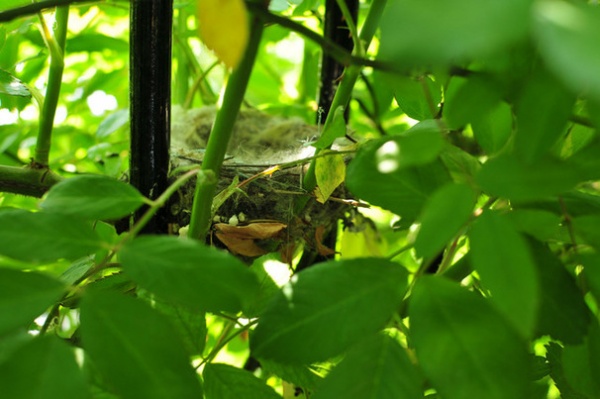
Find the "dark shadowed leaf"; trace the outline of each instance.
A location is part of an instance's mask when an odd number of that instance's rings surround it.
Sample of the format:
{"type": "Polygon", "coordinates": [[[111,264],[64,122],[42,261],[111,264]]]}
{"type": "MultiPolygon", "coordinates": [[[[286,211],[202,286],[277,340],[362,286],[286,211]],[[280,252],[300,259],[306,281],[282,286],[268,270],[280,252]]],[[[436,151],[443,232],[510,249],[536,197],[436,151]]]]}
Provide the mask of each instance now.
{"type": "Polygon", "coordinates": [[[494,154],[503,149],[512,134],[514,121],[511,108],[508,104],[501,102],[484,114],[482,114],[476,119],[472,121],[472,128],[474,137],[478,144],[489,154],[494,154]]]}
{"type": "Polygon", "coordinates": [[[145,203],[145,199],[135,188],[124,182],[101,175],[83,175],[63,180],[51,188],[40,205],[42,209],[51,212],[73,215],[81,218],[93,220],[104,219],[116,219],[128,215],[145,203]]]}
{"type": "Polygon", "coordinates": [[[588,331],[590,320],[590,312],[573,276],[569,274],[558,258],[544,245],[531,239],[528,244],[531,247],[541,284],[541,300],[536,332],[538,336],[549,335],[553,338],[561,341],[566,344],[578,344],[582,342],[588,331]]]}
{"type": "Polygon", "coordinates": [[[381,26],[381,43],[380,58],[404,65],[436,65],[459,61],[472,57],[492,54],[527,36],[529,25],[530,1],[514,0],[503,1],[493,0],[461,0],[450,2],[443,2],[432,0],[397,0],[389,3],[382,17],[381,26]]]}
{"type": "Polygon", "coordinates": [[[420,218],[421,226],[415,242],[415,246],[418,256],[428,258],[433,256],[443,249],[467,222],[471,216],[475,203],[475,193],[468,186],[460,184],[450,184],[443,187],[434,193],[428,201],[424,208],[420,218]]]}
{"type": "Polygon", "coordinates": [[[273,389],[251,373],[247,371],[225,364],[209,364],[205,366],[203,373],[206,395],[206,399],[238,399],[242,398],[253,399],[282,399],[273,389]]]}
{"type": "Polygon", "coordinates": [[[529,79],[515,106],[517,132],[515,138],[515,150],[520,159],[527,164],[531,164],[545,155],[548,151],[565,132],[567,121],[571,115],[576,96],[569,93],[564,87],[545,71],[538,71],[529,79]]]}
{"type": "Polygon", "coordinates": [[[439,83],[425,77],[421,81],[402,76],[386,76],[388,83],[392,87],[396,101],[404,113],[411,118],[420,121],[436,118],[439,109],[439,104],[441,101],[441,87],[439,83]],[[429,95],[431,98],[431,104],[428,100],[429,95]]]}
{"type": "Polygon", "coordinates": [[[540,52],[550,68],[570,86],[574,92],[585,92],[597,100],[600,100],[600,77],[597,72],[600,68],[600,55],[597,50],[597,46],[600,39],[600,10],[591,4],[554,1],[540,1],[534,8],[534,32],[539,44],[540,52]]]}
{"type": "Polygon", "coordinates": [[[406,287],[407,272],[400,265],[381,259],[364,258],[334,262],[323,263],[307,269],[296,275],[290,283],[284,286],[267,308],[251,338],[251,350],[256,357],[271,359],[284,363],[307,363],[325,360],[342,352],[367,334],[374,333],[383,327],[401,301],[406,287]]]}
{"type": "Polygon", "coordinates": [[[10,269],[0,268],[0,335],[4,334],[18,327],[27,327],[38,316],[57,301],[65,290],[64,285],[48,276],[32,272],[24,272],[10,269]]]}
{"type": "Polygon", "coordinates": [[[429,196],[437,189],[449,181],[448,173],[440,161],[436,160],[430,163],[418,167],[400,168],[401,162],[400,141],[385,139],[368,143],[358,153],[347,169],[346,182],[348,189],[355,195],[373,204],[389,210],[399,215],[409,223],[416,219],[429,196]]]}
{"type": "Polygon", "coordinates": [[[73,349],[57,338],[52,336],[43,336],[34,339],[17,350],[10,359],[0,365],[0,385],[2,389],[2,397],[20,399],[52,399],[61,398],[86,399],[90,397],[83,374],[76,362],[73,349]]]}
{"type": "Polygon", "coordinates": [[[390,399],[416,399],[423,398],[423,377],[421,373],[409,359],[405,349],[395,339],[383,334],[378,334],[359,344],[348,352],[344,359],[325,379],[315,394],[313,399],[362,399],[367,398],[390,399]]]}
{"type": "Polygon", "coordinates": [[[528,392],[530,377],[530,358],[526,344],[509,323],[484,299],[449,281],[439,277],[424,276],[418,281],[414,289],[409,309],[411,336],[421,368],[441,397],[459,399],[485,398],[490,399],[529,399],[528,392]]]}
{"type": "Polygon", "coordinates": [[[13,209],[0,212],[0,254],[19,260],[40,263],[54,261],[63,258],[72,260],[94,252],[102,247],[103,243],[93,229],[91,224],[67,215],[42,212],[33,213],[22,210],[13,209]]]}
{"type": "Polygon", "coordinates": [[[481,76],[475,76],[465,80],[463,79],[454,84],[456,79],[451,80],[451,84],[448,90],[448,97],[444,104],[444,116],[450,129],[458,129],[480,119],[482,115],[486,115],[500,103],[502,93],[495,84],[481,76]]]}
{"type": "Polygon", "coordinates": [[[472,265],[478,271],[485,287],[491,290],[491,301],[524,337],[531,337],[535,326],[540,299],[539,277],[532,256],[525,240],[514,228],[506,218],[492,211],[486,211],[474,223],[469,233],[472,265]]]}
{"type": "Polygon", "coordinates": [[[256,276],[240,261],[231,255],[206,246],[194,240],[187,240],[174,237],[156,236],[145,236],[132,241],[123,247],[120,253],[120,259],[126,273],[141,286],[169,301],[184,305],[191,309],[198,309],[217,312],[222,311],[238,312],[244,305],[254,299],[259,286],[256,276]]]}
{"type": "Polygon", "coordinates": [[[96,291],[87,293],[82,302],[81,309],[81,336],[85,351],[91,358],[95,367],[108,383],[111,389],[123,399],[159,399],[170,398],[195,399],[203,397],[199,378],[190,364],[184,346],[178,338],[178,334],[167,318],[140,300],[113,293],[96,291]]]}
{"type": "Polygon", "coordinates": [[[492,195],[520,201],[531,201],[562,193],[570,190],[578,183],[584,179],[579,170],[561,161],[549,158],[545,158],[529,165],[523,163],[513,156],[507,155],[490,160],[484,164],[477,176],[477,180],[484,191],[492,195]]]}

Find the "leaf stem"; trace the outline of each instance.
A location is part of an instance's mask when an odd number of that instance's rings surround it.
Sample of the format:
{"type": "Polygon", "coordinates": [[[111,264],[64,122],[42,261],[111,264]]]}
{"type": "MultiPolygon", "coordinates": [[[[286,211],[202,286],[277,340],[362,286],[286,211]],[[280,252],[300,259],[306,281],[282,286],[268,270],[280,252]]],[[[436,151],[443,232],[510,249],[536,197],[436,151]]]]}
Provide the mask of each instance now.
{"type": "Polygon", "coordinates": [[[50,64],[46,94],[40,116],[39,130],[36,145],[34,160],[38,165],[48,165],[52,130],[62,82],[62,78],[64,67],[64,53],[69,12],[69,6],[61,6],[56,9],[55,17],[56,21],[54,29],[54,36],[50,31],[45,22],[44,16],[40,14],[40,19],[42,26],[42,33],[45,41],[50,52],[50,64]]]}
{"type": "Polygon", "coordinates": [[[222,104],[217,114],[207,145],[202,165],[203,175],[199,175],[194,197],[188,236],[195,239],[203,239],[207,232],[210,224],[212,202],[216,189],[217,181],[225,155],[232,133],[234,124],[243,100],[262,36],[263,24],[259,18],[253,16],[249,41],[243,57],[240,63],[233,71],[227,83],[222,99],[222,104]]]}

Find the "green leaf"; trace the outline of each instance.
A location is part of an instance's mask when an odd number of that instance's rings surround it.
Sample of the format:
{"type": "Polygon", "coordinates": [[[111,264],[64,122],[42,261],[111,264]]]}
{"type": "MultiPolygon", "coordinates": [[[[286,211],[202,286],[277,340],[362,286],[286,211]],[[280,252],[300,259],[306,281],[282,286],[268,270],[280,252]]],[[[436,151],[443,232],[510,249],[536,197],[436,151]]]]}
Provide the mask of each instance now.
{"type": "Polygon", "coordinates": [[[411,118],[420,121],[436,118],[439,109],[439,105],[441,101],[441,87],[439,83],[424,76],[421,81],[398,75],[385,75],[394,92],[395,99],[404,113],[411,118]],[[431,98],[431,105],[429,102],[425,90],[427,89],[431,98]]]}
{"type": "Polygon", "coordinates": [[[539,209],[515,209],[507,215],[509,220],[510,220],[518,231],[529,235],[541,241],[545,241],[555,238],[559,235],[560,227],[562,221],[561,217],[551,212],[539,209]]]}
{"type": "Polygon", "coordinates": [[[34,319],[41,314],[58,300],[59,300],[65,289],[64,285],[57,281],[45,275],[32,272],[24,272],[11,269],[0,268],[0,336],[18,327],[26,327],[33,322],[34,319]]]}
{"type": "Polygon", "coordinates": [[[133,187],[126,183],[101,175],[82,175],[63,180],[51,188],[40,205],[45,211],[72,215],[89,220],[108,219],[115,219],[127,216],[146,202],[145,198],[133,187]]]}
{"type": "Polygon", "coordinates": [[[400,303],[405,292],[407,281],[407,272],[400,265],[381,259],[362,258],[335,262],[329,262],[316,265],[297,274],[290,283],[283,287],[260,318],[250,342],[252,354],[258,358],[272,359],[284,363],[308,363],[325,360],[340,353],[366,335],[377,331],[382,328],[400,303]]]}
{"type": "Polygon", "coordinates": [[[536,331],[537,336],[548,335],[567,344],[577,344],[582,342],[588,331],[590,320],[590,312],[573,276],[569,274],[559,259],[545,245],[530,239],[529,244],[537,267],[541,290],[541,300],[536,331]]]}
{"type": "Polygon", "coordinates": [[[129,51],[129,44],[124,40],[117,38],[97,33],[90,33],[82,32],[68,39],[66,42],[67,53],[86,52],[84,53],[101,52],[108,50],[125,53],[129,51]]]}
{"type": "Polygon", "coordinates": [[[397,0],[389,3],[381,18],[381,42],[380,57],[385,60],[394,62],[404,66],[435,65],[460,62],[469,58],[494,54],[527,37],[529,29],[530,1],[516,0],[457,0],[450,2],[430,0],[397,0]]]}
{"type": "Polygon", "coordinates": [[[184,307],[172,305],[172,304],[155,300],[155,307],[168,317],[177,330],[186,349],[187,353],[191,356],[201,356],[205,347],[207,339],[207,328],[205,314],[201,312],[191,311],[184,307]]]}
{"type": "Polygon", "coordinates": [[[580,256],[580,260],[584,267],[584,275],[589,286],[590,291],[596,299],[596,300],[600,300],[600,255],[596,254],[587,254],[580,256]]]}
{"type": "Polygon", "coordinates": [[[600,231],[598,228],[600,221],[600,214],[591,214],[593,215],[588,215],[576,217],[572,219],[572,223],[574,231],[588,244],[597,249],[600,249],[600,231]]]}
{"type": "Polygon", "coordinates": [[[271,387],[248,371],[242,370],[226,364],[207,364],[204,369],[203,373],[206,395],[206,399],[282,399],[271,387]]]}
{"type": "Polygon", "coordinates": [[[429,196],[440,187],[449,181],[449,175],[440,161],[436,160],[429,164],[416,167],[399,169],[400,162],[399,153],[400,144],[395,140],[384,139],[370,142],[362,147],[347,168],[346,185],[353,194],[373,204],[389,210],[402,217],[404,222],[409,225],[416,219],[429,196]],[[391,152],[396,152],[395,157],[391,152]]]}
{"type": "Polygon", "coordinates": [[[183,398],[195,399],[203,397],[199,379],[189,362],[188,356],[175,329],[164,316],[140,300],[108,292],[87,292],[81,304],[81,336],[85,351],[91,358],[95,367],[119,397],[125,399],[146,399],[183,398]]]}
{"type": "Polygon", "coordinates": [[[277,363],[271,360],[263,359],[259,359],[262,369],[267,373],[275,374],[282,379],[282,380],[295,385],[311,392],[314,392],[317,386],[321,384],[323,378],[317,374],[309,366],[303,365],[294,365],[277,363]]]}
{"type": "Polygon", "coordinates": [[[471,188],[465,185],[451,183],[437,190],[429,199],[423,210],[422,214],[420,218],[421,226],[415,242],[415,246],[418,256],[426,258],[431,258],[444,248],[448,243],[468,221],[472,214],[476,197],[471,188]]]}
{"type": "Polygon", "coordinates": [[[244,305],[255,297],[259,285],[256,276],[240,261],[231,255],[206,246],[194,240],[187,240],[175,237],[155,236],[145,236],[136,239],[125,245],[119,255],[125,272],[142,287],[170,301],[186,306],[191,309],[218,312],[222,311],[235,312],[240,311],[244,305]]]}
{"type": "Polygon", "coordinates": [[[598,40],[600,40],[600,10],[593,5],[582,3],[574,3],[555,1],[539,1],[534,8],[533,29],[542,56],[550,68],[571,87],[574,92],[583,92],[600,101],[600,77],[597,72],[600,68],[600,55],[597,50],[598,40]]]}
{"type": "Polygon", "coordinates": [[[0,385],[2,389],[2,396],[6,398],[31,399],[48,399],[65,398],[80,399],[91,398],[83,375],[76,362],[73,349],[54,336],[45,336],[35,338],[17,350],[10,359],[0,365],[0,385]]]}
{"type": "Polygon", "coordinates": [[[568,399],[589,399],[596,398],[600,392],[596,384],[597,378],[590,371],[591,355],[588,344],[561,347],[558,343],[552,342],[546,345],[547,357],[550,367],[550,375],[554,381],[556,386],[560,392],[561,398],[568,399]]]}
{"type": "Polygon", "coordinates": [[[100,124],[96,132],[96,136],[101,139],[105,138],[124,126],[129,122],[129,109],[121,109],[115,111],[107,116],[100,124]]]}
{"type": "Polygon", "coordinates": [[[505,155],[491,160],[484,164],[476,178],[482,189],[491,195],[498,196],[519,201],[530,201],[566,192],[573,188],[583,179],[579,170],[561,161],[549,158],[541,159],[533,164],[527,165],[521,162],[515,156],[505,155]]]}
{"type": "Polygon", "coordinates": [[[486,113],[479,115],[480,116],[471,122],[474,138],[487,154],[496,154],[504,148],[512,134],[514,122],[511,107],[507,104],[503,102],[497,105],[486,113]]]}
{"type": "Polygon", "coordinates": [[[519,158],[527,164],[535,162],[547,153],[561,136],[563,135],[575,101],[575,96],[571,94],[549,74],[544,71],[539,71],[527,79],[526,84],[515,106],[517,130],[515,138],[515,151],[519,158]]]}
{"type": "Polygon", "coordinates": [[[382,399],[416,399],[423,398],[423,386],[424,380],[420,371],[412,364],[405,350],[395,339],[383,334],[379,334],[365,340],[349,351],[342,362],[329,373],[313,397],[317,399],[353,399],[375,398],[382,399]]]}
{"type": "Polygon", "coordinates": [[[443,398],[464,399],[480,398],[493,399],[527,399],[530,377],[530,357],[525,343],[520,336],[506,320],[484,299],[452,282],[439,277],[425,276],[420,278],[414,289],[409,307],[411,336],[419,363],[429,381],[443,398]]]}
{"type": "Polygon", "coordinates": [[[94,252],[102,247],[102,243],[91,224],[69,216],[42,212],[33,213],[16,209],[11,209],[0,212],[0,250],[0,254],[19,260],[38,263],[51,262],[63,258],[72,260],[94,252]]]}
{"type": "MultiPolygon", "coordinates": [[[[484,78],[479,76],[475,76],[466,80],[462,79],[456,84],[457,87],[452,90],[449,88],[448,98],[444,105],[444,116],[450,129],[459,129],[472,122],[479,120],[481,116],[487,114],[499,104],[501,99],[502,93],[496,85],[484,78]]],[[[451,85],[456,79],[451,80],[451,85]]]]}
{"type": "Polygon", "coordinates": [[[491,301],[524,337],[531,337],[535,326],[540,299],[540,290],[537,271],[528,247],[524,239],[504,217],[492,211],[486,211],[476,220],[469,233],[472,265],[479,273],[484,286],[491,291],[491,301]]]}
{"type": "Polygon", "coordinates": [[[7,94],[13,96],[17,96],[30,98],[31,94],[28,88],[18,79],[6,71],[0,69],[0,93],[7,94]]]}
{"type": "Polygon", "coordinates": [[[319,138],[316,142],[311,145],[319,149],[325,149],[330,147],[337,138],[344,137],[346,133],[346,124],[344,116],[344,108],[341,106],[334,111],[333,119],[330,123],[325,125],[325,128],[319,138]]]}

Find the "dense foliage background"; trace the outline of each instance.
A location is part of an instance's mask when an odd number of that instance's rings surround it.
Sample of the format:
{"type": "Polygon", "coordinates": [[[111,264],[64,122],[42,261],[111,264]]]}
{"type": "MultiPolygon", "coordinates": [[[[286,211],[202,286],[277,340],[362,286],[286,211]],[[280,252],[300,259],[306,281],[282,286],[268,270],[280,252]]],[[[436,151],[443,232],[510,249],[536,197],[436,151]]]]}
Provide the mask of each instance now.
{"type": "MultiPolygon", "coordinates": [[[[333,162],[316,172],[317,187],[343,180],[351,198],[371,205],[348,213],[345,225],[340,224],[332,258],[294,273],[301,249],[288,265],[277,251],[258,258],[250,264],[194,239],[139,234],[143,226],[187,180],[203,174],[194,169],[180,176],[161,197],[149,199],[124,182],[129,166],[129,3],[118,1],[79,4],[38,15],[6,16],[27,1],[5,0],[0,7],[0,307],[0,391],[5,398],[296,398],[566,398],[600,397],[600,331],[597,320],[600,295],[600,202],[597,181],[600,177],[600,107],[600,12],[596,2],[557,0],[456,0],[444,2],[425,0],[361,1],[357,26],[348,27],[356,47],[351,55],[323,40],[324,4],[319,0],[271,1],[268,12],[250,1],[250,15],[260,15],[266,23],[244,98],[245,106],[314,123],[319,113],[317,99],[321,50],[326,47],[346,66],[330,116],[319,125],[325,139],[312,143],[324,152],[333,139],[347,133],[359,143],[348,167],[333,162]],[[47,166],[40,151],[49,114],[43,106],[57,111],[50,120],[51,142],[47,166]],[[142,207],[146,214],[121,232],[112,223],[142,207]],[[341,117],[347,106],[350,118],[346,132],[341,117]],[[60,95],[50,87],[61,80],[60,95]],[[24,191],[23,187],[39,187],[40,193],[24,191]]],[[[175,2],[172,103],[190,109],[217,103],[231,73],[198,38],[195,2],[175,2]]],[[[220,24],[216,31],[230,34],[236,27],[220,24]]]]}

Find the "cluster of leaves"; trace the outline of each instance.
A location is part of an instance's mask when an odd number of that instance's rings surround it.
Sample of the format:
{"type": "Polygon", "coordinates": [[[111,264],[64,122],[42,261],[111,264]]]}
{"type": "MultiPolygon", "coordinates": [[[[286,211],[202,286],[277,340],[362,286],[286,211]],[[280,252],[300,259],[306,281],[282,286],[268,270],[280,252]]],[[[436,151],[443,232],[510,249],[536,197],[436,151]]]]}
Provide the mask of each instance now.
{"type": "MultiPolygon", "coordinates": [[[[0,371],[0,386],[5,397],[142,398],[279,398],[279,394],[253,373],[215,360],[227,344],[249,333],[248,351],[261,363],[263,380],[272,375],[301,388],[310,398],[545,398],[551,383],[563,398],[594,398],[600,396],[600,332],[596,308],[600,295],[600,198],[597,191],[599,142],[597,112],[600,99],[600,55],[596,49],[600,28],[600,9],[584,2],[508,0],[502,2],[461,0],[446,3],[418,0],[390,1],[381,19],[376,72],[365,72],[354,91],[352,127],[367,137],[346,170],[345,183],[354,195],[397,216],[390,245],[400,249],[387,256],[350,258],[343,247],[339,258],[304,269],[279,288],[259,260],[249,267],[234,257],[191,240],[165,236],[137,236],[145,217],[128,232],[120,235],[105,221],[124,217],[145,204],[151,217],[182,180],[156,201],[146,199],[130,186],[103,176],[70,177],[52,188],[38,204],[39,212],[6,207],[0,208],[0,371]],[[221,335],[214,341],[207,321],[215,316],[225,321],[221,335]],[[409,129],[406,116],[417,122],[409,129]]],[[[318,6],[318,2],[305,0],[294,9],[298,13],[318,6]]],[[[251,101],[266,95],[262,84],[251,101]]],[[[306,51],[305,65],[312,65],[310,51],[306,51]]],[[[255,80],[269,68],[259,66],[255,80]]],[[[368,242],[368,226],[359,237],[368,242]]]]}

